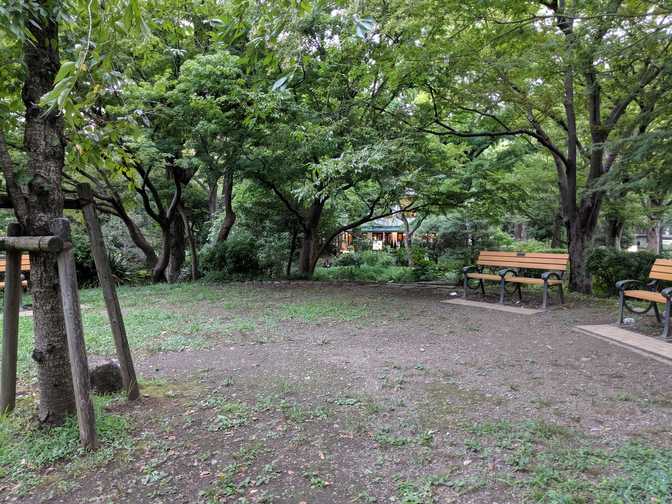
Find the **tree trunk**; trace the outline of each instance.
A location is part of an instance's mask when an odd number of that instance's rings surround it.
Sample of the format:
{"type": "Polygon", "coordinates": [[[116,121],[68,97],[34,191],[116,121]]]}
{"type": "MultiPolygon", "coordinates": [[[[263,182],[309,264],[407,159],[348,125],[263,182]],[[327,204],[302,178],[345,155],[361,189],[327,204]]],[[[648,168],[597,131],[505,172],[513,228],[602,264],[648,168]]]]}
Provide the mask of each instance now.
{"type": "Polygon", "coordinates": [[[155,267],[158,260],[157,254],[151,244],[147,240],[142,231],[132,218],[128,214],[123,206],[115,202],[114,207],[117,215],[124,223],[134,244],[141,250],[145,257],[145,267],[151,270],[155,267]]]}
{"type": "Polygon", "coordinates": [[[568,224],[568,235],[569,241],[568,250],[570,258],[570,271],[569,286],[572,291],[588,294],[592,294],[592,279],[586,267],[586,255],[590,246],[595,226],[580,226],[581,219],[576,219],[568,224]]]}
{"type": "Polygon", "coordinates": [[[563,219],[561,213],[556,213],[553,223],[552,231],[551,244],[551,248],[562,248],[562,233],[563,219]]]}
{"type": "Polygon", "coordinates": [[[297,226],[293,226],[290,244],[290,250],[287,263],[286,271],[286,275],[288,278],[291,277],[291,272],[293,260],[296,250],[298,230],[297,226]]]}
{"type": "Polygon", "coordinates": [[[407,261],[409,268],[414,266],[412,251],[412,246],[413,240],[414,230],[412,230],[409,222],[406,216],[402,212],[401,219],[404,224],[404,230],[405,230],[403,242],[406,254],[407,261]]]}
{"type": "MultiPolygon", "coordinates": [[[[21,197],[15,189],[8,186],[19,220],[24,227],[24,232],[29,235],[50,235],[50,221],[63,215],[63,196],[61,188],[61,179],[64,166],[65,143],[63,117],[58,111],[47,112],[38,106],[41,97],[51,89],[60,66],[58,42],[58,25],[52,19],[52,12],[41,18],[32,19],[42,26],[36,26],[29,21],[26,25],[33,38],[27,38],[23,48],[26,73],[21,97],[26,108],[24,142],[28,158],[27,167],[31,178],[28,184],[27,213],[23,213],[15,200],[21,197]]],[[[37,364],[39,387],[40,391],[39,418],[43,424],[61,424],[67,415],[75,412],[75,405],[62,306],[58,285],[58,277],[55,255],[43,253],[31,253],[31,291],[33,299],[34,349],[33,358],[37,364]]],[[[41,7],[48,11],[53,10],[46,1],[41,3],[41,7]]]]}
{"type": "Polygon", "coordinates": [[[236,220],[236,215],[233,209],[232,203],[233,193],[233,174],[228,172],[224,175],[222,194],[225,214],[223,222],[218,234],[218,241],[226,241],[236,220]]]}
{"type": "Polygon", "coordinates": [[[624,221],[620,216],[616,215],[611,216],[607,217],[607,245],[615,248],[621,250],[621,245],[622,237],[624,226],[624,221]]]}
{"type": "Polygon", "coordinates": [[[654,221],[647,230],[647,249],[657,255],[661,253],[661,248],[662,243],[661,236],[662,226],[660,221],[654,221]]]}
{"type": "Polygon", "coordinates": [[[213,219],[216,215],[218,203],[218,196],[217,192],[218,188],[218,180],[208,180],[208,210],[210,219],[213,219]]]}
{"type": "Polygon", "coordinates": [[[525,241],[527,238],[527,230],[526,223],[522,222],[524,223],[516,223],[514,226],[514,239],[517,241],[525,241]]]}
{"type": "Polygon", "coordinates": [[[191,275],[192,281],[196,281],[199,277],[198,254],[197,248],[192,226],[189,219],[189,216],[184,208],[180,205],[180,213],[186,233],[187,240],[189,247],[191,258],[191,275]]]}
{"type": "Polygon", "coordinates": [[[166,279],[168,283],[173,283],[179,280],[181,270],[186,258],[185,231],[184,220],[179,216],[172,221],[170,227],[169,258],[165,274],[166,279]]]}
{"type": "Polygon", "coordinates": [[[314,200],[309,210],[309,216],[303,226],[304,227],[302,245],[299,260],[299,273],[304,278],[311,278],[319,258],[316,253],[317,251],[317,241],[319,233],[319,226],[324,205],[324,203],[318,200],[314,200]]]}

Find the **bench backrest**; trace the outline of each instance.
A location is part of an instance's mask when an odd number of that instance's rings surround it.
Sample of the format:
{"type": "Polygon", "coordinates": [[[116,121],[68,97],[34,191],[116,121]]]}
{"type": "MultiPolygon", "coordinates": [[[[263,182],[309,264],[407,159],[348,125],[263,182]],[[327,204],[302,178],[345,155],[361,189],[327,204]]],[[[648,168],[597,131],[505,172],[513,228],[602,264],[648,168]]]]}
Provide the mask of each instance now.
{"type": "Polygon", "coordinates": [[[649,278],[657,280],[668,281],[672,281],[672,259],[656,259],[653,265],[650,273],[649,278]]]}
{"type": "MultiPolygon", "coordinates": [[[[21,256],[21,272],[30,271],[30,261],[28,253],[21,256]]],[[[0,273],[4,273],[6,270],[6,262],[5,258],[0,258],[0,273]]]]}
{"type": "Polygon", "coordinates": [[[512,252],[486,251],[481,251],[477,261],[477,265],[488,267],[501,267],[555,271],[561,271],[563,272],[567,270],[568,254],[554,253],[534,253],[512,252]]]}

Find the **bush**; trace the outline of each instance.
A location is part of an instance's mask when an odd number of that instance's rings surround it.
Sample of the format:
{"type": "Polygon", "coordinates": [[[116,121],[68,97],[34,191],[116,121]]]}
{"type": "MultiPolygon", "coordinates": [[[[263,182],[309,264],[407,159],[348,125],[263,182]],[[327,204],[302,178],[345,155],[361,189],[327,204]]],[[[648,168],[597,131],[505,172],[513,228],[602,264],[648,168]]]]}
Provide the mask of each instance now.
{"type": "Polygon", "coordinates": [[[229,277],[242,278],[248,278],[258,276],[260,272],[260,266],[257,254],[257,249],[255,241],[250,238],[236,237],[232,237],[225,241],[216,243],[212,246],[204,253],[202,263],[204,271],[214,273],[223,273],[229,277]]]}
{"type": "Polygon", "coordinates": [[[613,248],[600,247],[594,249],[589,253],[586,265],[588,272],[593,275],[593,286],[596,292],[606,295],[613,295],[617,293],[615,283],[620,280],[630,279],[646,281],[652,265],[656,259],[656,255],[648,251],[632,252],[627,252],[613,248]]]}
{"type": "MultiPolygon", "coordinates": [[[[88,236],[78,233],[74,233],[72,237],[73,249],[78,283],[80,287],[88,287],[99,286],[98,278],[94,260],[92,254],[88,236]]],[[[118,284],[129,283],[133,276],[132,268],[126,257],[118,250],[108,250],[108,259],[113,277],[118,284]]]]}
{"type": "Polygon", "coordinates": [[[369,250],[361,253],[361,260],[362,264],[369,266],[393,266],[396,261],[393,255],[383,251],[375,251],[369,250]]]}
{"type": "Polygon", "coordinates": [[[342,253],[335,258],[332,264],[336,267],[360,267],[362,262],[360,254],[356,253],[342,253]]]}
{"type": "Polygon", "coordinates": [[[317,268],[313,277],[314,280],[349,281],[391,282],[411,282],[415,280],[415,275],[412,269],[407,267],[391,266],[371,266],[363,265],[361,266],[339,266],[328,268],[317,268]]]}

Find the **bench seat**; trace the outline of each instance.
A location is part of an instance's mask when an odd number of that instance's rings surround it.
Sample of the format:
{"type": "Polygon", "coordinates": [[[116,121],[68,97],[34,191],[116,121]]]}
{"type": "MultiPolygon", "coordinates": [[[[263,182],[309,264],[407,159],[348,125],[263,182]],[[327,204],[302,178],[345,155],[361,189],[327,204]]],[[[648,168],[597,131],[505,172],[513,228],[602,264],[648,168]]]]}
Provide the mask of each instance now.
{"type": "Polygon", "coordinates": [[[498,283],[501,279],[500,275],[495,274],[475,273],[468,273],[467,276],[468,278],[482,280],[498,281],[498,283]]]}
{"type": "Polygon", "coordinates": [[[619,292],[619,324],[624,324],[624,310],[626,309],[632,313],[642,315],[652,310],[659,322],[663,322],[663,331],[661,337],[672,343],[672,325],[671,321],[672,315],[672,287],[664,287],[672,281],[672,259],[656,259],[649,273],[648,279],[652,281],[647,283],[637,280],[623,280],[616,282],[616,288],[619,292]],[[628,299],[636,299],[641,301],[648,302],[648,307],[634,306],[628,305],[628,299]],[[664,305],[664,313],[662,317],[658,305],[664,305]],[[648,289],[641,289],[645,285],[648,289]]]}
{"type": "Polygon", "coordinates": [[[663,295],[658,292],[651,291],[645,290],[625,290],[623,294],[627,297],[644,300],[645,301],[654,302],[662,304],[666,304],[667,300],[663,295]]]}
{"type": "Polygon", "coordinates": [[[464,289],[464,295],[466,299],[468,289],[480,288],[484,296],[485,294],[484,281],[497,282],[500,286],[500,303],[504,303],[505,284],[514,284],[514,291],[522,298],[521,285],[537,285],[543,287],[543,307],[546,308],[549,294],[549,287],[558,287],[561,303],[564,302],[562,287],[562,280],[564,273],[567,269],[568,254],[550,253],[533,253],[489,251],[481,251],[474,266],[468,266],[463,269],[464,289]],[[473,287],[468,284],[470,280],[478,281],[478,286],[473,287]],[[530,271],[538,273],[529,276],[530,271]]]}

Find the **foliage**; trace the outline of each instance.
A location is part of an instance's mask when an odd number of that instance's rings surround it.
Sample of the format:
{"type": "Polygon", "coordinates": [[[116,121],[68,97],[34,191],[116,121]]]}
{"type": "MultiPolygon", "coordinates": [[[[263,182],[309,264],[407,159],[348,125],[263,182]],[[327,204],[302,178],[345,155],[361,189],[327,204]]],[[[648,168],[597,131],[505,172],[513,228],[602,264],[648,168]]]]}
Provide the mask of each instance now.
{"type": "Polygon", "coordinates": [[[317,268],[315,272],[314,279],[320,281],[351,281],[374,282],[411,282],[416,280],[415,272],[411,268],[398,266],[363,266],[339,266],[328,268],[317,268]]]}
{"type": "Polygon", "coordinates": [[[226,241],[222,241],[215,244],[203,255],[202,261],[203,267],[206,272],[213,272],[222,273],[232,278],[248,278],[257,276],[261,270],[257,253],[257,244],[251,237],[241,236],[235,236],[230,238],[226,241]]]}
{"type": "MultiPolygon", "coordinates": [[[[90,287],[98,285],[98,278],[89,240],[88,235],[80,233],[73,233],[72,238],[77,277],[80,287],[90,287]]],[[[110,266],[114,280],[117,284],[130,283],[135,277],[135,272],[129,261],[119,249],[108,250],[108,262],[110,266]]]]}
{"type": "Polygon", "coordinates": [[[588,271],[593,275],[596,291],[606,295],[613,295],[617,293],[615,283],[620,280],[632,279],[646,282],[651,268],[657,256],[649,251],[627,252],[613,248],[601,247],[591,250],[587,260],[588,271]]]}

